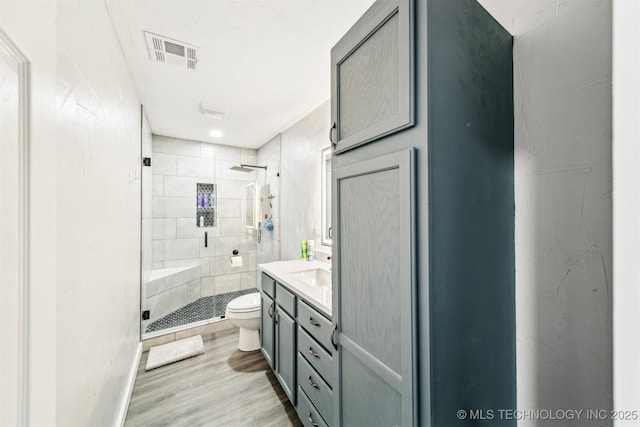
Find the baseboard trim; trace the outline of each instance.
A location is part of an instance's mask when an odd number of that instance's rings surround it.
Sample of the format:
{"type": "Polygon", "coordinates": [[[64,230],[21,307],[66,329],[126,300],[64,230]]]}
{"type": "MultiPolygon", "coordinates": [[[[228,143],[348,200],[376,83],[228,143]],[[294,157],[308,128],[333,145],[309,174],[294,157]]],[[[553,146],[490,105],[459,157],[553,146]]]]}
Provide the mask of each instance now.
{"type": "Polygon", "coordinates": [[[115,426],[124,427],[125,422],[131,397],[133,390],[138,369],[142,353],[142,343],[140,342],[137,347],[135,357],[134,357],[128,377],[125,391],[116,421],[115,426]]]}

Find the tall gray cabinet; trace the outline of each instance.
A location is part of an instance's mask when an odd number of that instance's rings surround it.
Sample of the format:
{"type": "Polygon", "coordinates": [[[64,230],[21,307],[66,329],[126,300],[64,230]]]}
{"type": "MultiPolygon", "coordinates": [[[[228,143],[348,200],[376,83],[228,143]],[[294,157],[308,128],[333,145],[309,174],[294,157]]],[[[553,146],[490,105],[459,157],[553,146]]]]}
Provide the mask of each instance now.
{"type": "Polygon", "coordinates": [[[336,426],[483,425],[515,425],[515,420],[459,418],[457,411],[515,409],[515,345],[512,37],[474,0],[377,0],[332,50],[332,121],[330,135],[335,148],[332,163],[332,223],[334,228],[333,307],[336,378],[333,390],[336,426]]]}

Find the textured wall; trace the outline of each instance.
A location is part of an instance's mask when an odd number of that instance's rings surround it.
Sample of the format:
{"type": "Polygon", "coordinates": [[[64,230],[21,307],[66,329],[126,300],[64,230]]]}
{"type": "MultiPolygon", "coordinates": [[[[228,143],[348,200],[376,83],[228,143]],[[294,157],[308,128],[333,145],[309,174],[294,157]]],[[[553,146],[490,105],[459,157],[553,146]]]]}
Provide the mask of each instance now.
{"type": "Polygon", "coordinates": [[[246,229],[243,211],[246,183],[264,178],[264,171],[240,172],[229,170],[232,166],[242,163],[255,164],[257,160],[257,150],[247,149],[154,135],[152,160],[153,176],[153,233],[153,269],[200,265],[200,280],[189,282],[188,287],[148,290],[148,306],[154,319],[154,311],[163,310],[170,305],[176,309],[201,297],[256,287],[256,248],[254,231],[246,229]],[[196,183],[217,183],[216,226],[202,229],[196,226],[196,183]],[[228,259],[237,248],[243,260],[243,267],[232,267],[228,259]],[[204,247],[204,231],[208,231],[208,247],[204,247]]]}
{"type": "MultiPolygon", "coordinates": [[[[516,36],[514,44],[516,241],[518,407],[522,409],[550,408],[573,409],[610,409],[612,404],[612,287],[612,221],[611,110],[611,2],[600,0],[559,1],[551,18],[516,36]]],[[[587,420],[583,418],[563,425],[610,425],[610,421],[587,420]]],[[[546,425],[540,421],[521,421],[519,425],[546,425]]]]}
{"type": "Polygon", "coordinates": [[[328,134],[330,123],[330,104],[327,100],[308,114],[281,133],[281,190],[282,198],[280,206],[281,210],[282,236],[282,260],[296,259],[300,257],[300,240],[314,239],[316,246],[320,246],[320,235],[315,232],[321,228],[321,150],[329,146],[328,134]]]}
{"type": "MultiPolygon", "coordinates": [[[[105,6],[104,2],[64,1],[57,4],[58,87],[57,174],[57,279],[57,426],[112,425],[116,423],[131,367],[135,364],[139,340],[141,159],[140,104],[105,6]]],[[[37,212],[48,210],[47,204],[37,203],[37,212]]]]}

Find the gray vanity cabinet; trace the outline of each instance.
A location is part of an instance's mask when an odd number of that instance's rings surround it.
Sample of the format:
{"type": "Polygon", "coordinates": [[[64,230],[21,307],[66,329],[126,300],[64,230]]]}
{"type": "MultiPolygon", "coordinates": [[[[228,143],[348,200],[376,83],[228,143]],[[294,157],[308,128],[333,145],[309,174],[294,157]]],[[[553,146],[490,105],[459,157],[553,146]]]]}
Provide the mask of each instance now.
{"type": "MultiPolygon", "coordinates": [[[[334,363],[332,394],[334,419],[326,423],[337,426],[427,426],[514,426],[516,421],[505,419],[482,420],[456,417],[457,410],[515,409],[515,298],[513,152],[513,74],[512,37],[474,0],[377,0],[332,50],[332,168],[333,286],[332,319],[335,323],[331,350],[334,363]]],[[[321,415],[323,406],[314,406],[321,415]]]]}
{"type": "Polygon", "coordinates": [[[296,321],[281,309],[276,312],[276,367],[275,372],[289,400],[295,405],[296,401],[296,362],[295,358],[296,352],[296,321]]]}
{"type": "Polygon", "coordinates": [[[295,407],[296,401],[296,323],[295,319],[296,311],[296,296],[283,287],[280,283],[276,283],[276,315],[275,340],[276,356],[275,373],[287,396],[295,407]]]}
{"type": "Polygon", "coordinates": [[[275,355],[274,351],[275,343],[275,303],[271,297],[262,291],[261,296],[262,300],[261,305],[261,326],[260,331],[261,351],[266,360],[271,368],[271,369],[275,369],[275,355]]]}
{"type": "Polygon", "coordinates": [[[295,319],[296,301],[296,296],[287,290],[268,275],[262,272],[261,277],[262,292],[261,321],[261,351],[277,378],[290,401],[296,405],[296,323],[295,319]]]}

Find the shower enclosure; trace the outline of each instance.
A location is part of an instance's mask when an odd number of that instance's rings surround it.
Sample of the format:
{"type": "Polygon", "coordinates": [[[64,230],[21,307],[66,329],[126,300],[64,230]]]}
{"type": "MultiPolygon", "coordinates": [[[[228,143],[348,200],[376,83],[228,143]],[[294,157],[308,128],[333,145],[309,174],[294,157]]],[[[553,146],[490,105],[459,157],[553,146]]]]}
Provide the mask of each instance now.
{"type": "Polygon", "coordinates": [[[194,141],[151,135],[143,116],[143,132],[142,155],[145,160],[142,178],[142,229],[141,328],[143,338],[216,321],[223,319],[228,302],[240,295],[257,291],[258,241],[262,239],[261,218],[265,215],[261,195],[265,187],[269,189],[266,165],[258,165],[258,150],[237,148],[194,141]]]}

